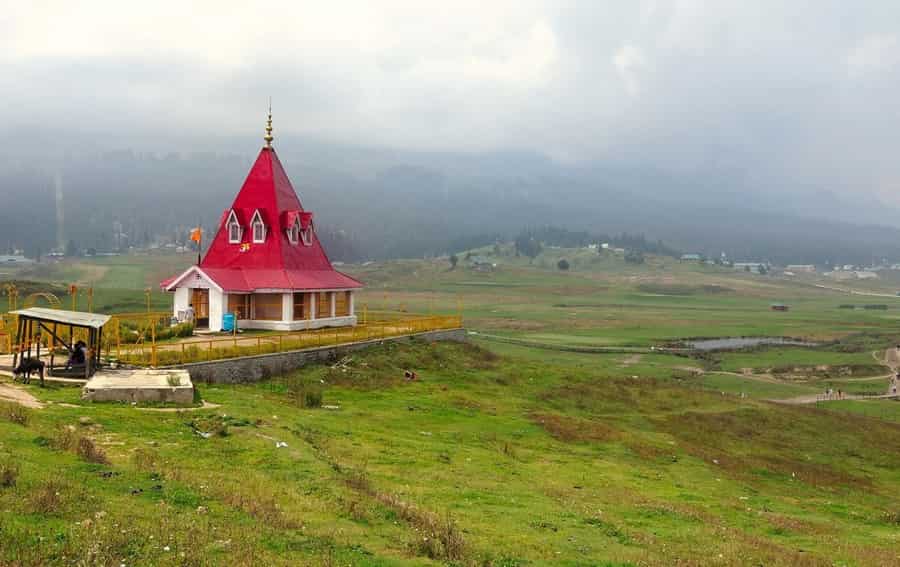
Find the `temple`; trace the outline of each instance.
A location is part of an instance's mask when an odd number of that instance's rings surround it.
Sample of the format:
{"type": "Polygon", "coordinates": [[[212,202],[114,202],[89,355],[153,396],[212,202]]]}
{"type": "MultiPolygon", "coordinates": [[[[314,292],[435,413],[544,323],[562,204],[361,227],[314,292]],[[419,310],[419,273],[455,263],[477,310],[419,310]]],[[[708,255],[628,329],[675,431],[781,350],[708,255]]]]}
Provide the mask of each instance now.
{"type": "Polygon", "coordinates": [[[161,283],[163,289],[174,293],[173,315],[181,321],[192,308],[196,327],[221,332],[226,313],[233,313],[239,328],[291,330],[356,324],[354,293],[363,286],[360,282],[334,269],[317,237],[312,212],[304,210],[272,145],[272,122],[270,109],[264,145],[230,208],[223,212],[214,238],[202,260],[182,273],[161,283]]]}

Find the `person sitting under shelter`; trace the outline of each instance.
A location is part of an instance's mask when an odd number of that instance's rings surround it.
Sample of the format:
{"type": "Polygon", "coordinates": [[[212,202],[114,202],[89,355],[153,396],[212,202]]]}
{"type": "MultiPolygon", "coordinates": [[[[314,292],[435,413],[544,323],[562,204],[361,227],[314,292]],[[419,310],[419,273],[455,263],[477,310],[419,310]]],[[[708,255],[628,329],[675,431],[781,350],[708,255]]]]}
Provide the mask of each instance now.
{"type": "Polygon", "coordinates": [[[67,369],[76,366],[80,366],[85,364],[86,360],[87,347],[85,342],[80,340],[75,343],[75,344],[67,364],[67,369]]]}

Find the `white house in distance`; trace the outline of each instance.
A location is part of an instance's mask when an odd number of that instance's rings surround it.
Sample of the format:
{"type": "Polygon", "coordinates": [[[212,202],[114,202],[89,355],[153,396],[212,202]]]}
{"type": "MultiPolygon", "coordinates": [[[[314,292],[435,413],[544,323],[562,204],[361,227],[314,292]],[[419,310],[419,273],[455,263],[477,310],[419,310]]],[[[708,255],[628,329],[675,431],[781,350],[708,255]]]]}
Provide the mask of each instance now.
{"type": "Polygon", "coordinates": [[[212,242],[201,262],[182,273],[161,283],[163,290],[174,292],[173,316],[182,318],[189,306],[194,310],[197,328],[222,331],[224,313],[234,313],[239,328],[294,330],[332,326],[356,325],[354,293],[363,287],[360,282],[334,269],[317,238],[312,212],[304,210],[271,144],[273,139],[270,112],[266,131],[265,144],[229,210],[224,211],[212,242]]]}

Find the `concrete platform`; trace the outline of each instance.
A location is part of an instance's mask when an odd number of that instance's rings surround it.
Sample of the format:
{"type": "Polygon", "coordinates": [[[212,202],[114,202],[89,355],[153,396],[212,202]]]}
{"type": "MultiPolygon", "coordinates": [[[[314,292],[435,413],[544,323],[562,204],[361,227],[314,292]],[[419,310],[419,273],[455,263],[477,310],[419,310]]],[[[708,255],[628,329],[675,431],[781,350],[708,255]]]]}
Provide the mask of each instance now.
{"type": "Polygon", "coordinates": [[[130,370],[120,369],[118,370],[103,370],[90,379],[83,388],[82,399],[92,401],[153,402],[189,405],[194,401],[194,389],[188,371],[180,369],[138,369],[130,370]]]}

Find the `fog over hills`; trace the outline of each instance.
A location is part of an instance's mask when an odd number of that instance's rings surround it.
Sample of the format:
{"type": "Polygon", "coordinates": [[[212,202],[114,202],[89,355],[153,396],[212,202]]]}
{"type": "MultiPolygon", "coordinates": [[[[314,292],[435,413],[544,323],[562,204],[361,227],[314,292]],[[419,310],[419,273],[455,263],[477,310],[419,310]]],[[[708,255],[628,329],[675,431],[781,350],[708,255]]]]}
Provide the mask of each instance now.
{"type": "MultiPolygon", "coordinates": [[[[551,225],[600,234],[641,233],[684,251],[778,262],[833,262],[865,264],[882,257],[900,260],[900,231],[894,226],[895,210],[873,200],[849,199],[828,191],[802,188],[753,190],[738,171],[675,172],[594,162],[588,165],[559,163],[533,152],[456,152],[384,150],[310,141],[288,136],[275,143],[305,207],[316,211],[320,230],[336,258],[352,260],[430,255],[453,252],[455,245],[477,236],[512,238],[524,227],[551,225]]],[[[45,253],[55,246],[54,176],[59,172],[64,194],[65,240],[73,239],[80,248],[115,249],[114,222],[121,223],[131,245],[184,241],[186,230],[199,222],[212,231],[245,177],[257,150],[244,139],[219,143],[220,152],[54,151],[31,155],[5,156],[0,167],[0,185],[10,205],[0,212],[0,242],[34,252],[39,247],[45,253]]]]}
{"type": "Polygon", "coordinates": [[[775,261],[867,263],[880,256],[900,261],[897,210],[900,206],[900,117],[896,94],[900,85],[900,4],[891,1],[701,2],[690,0],[615,2],[533,0],[437,4],[399,0],[375,3],[271,2],[263,15],[248,4],[200,1],[185,5],[168,0],[137,7],[111,2],[72,4],[17,3],[0,13],[0,194],[0,244],[45,251],[55,243],[53,177],[60,172],[64,183],[65,235],[81,247],[108,248],[114,221],[139,245],[172,239],[199,220],[211,228],[236,191],[260,145],[267,101],[274,99],[275,144],[306,206],[319,213],[319,225],[335,256],[350,258],[413,256],[449,251],[461,237],[513,236],[524,227],[549,224],[601,233],[642,233],[683,250],[775,261]]]}

